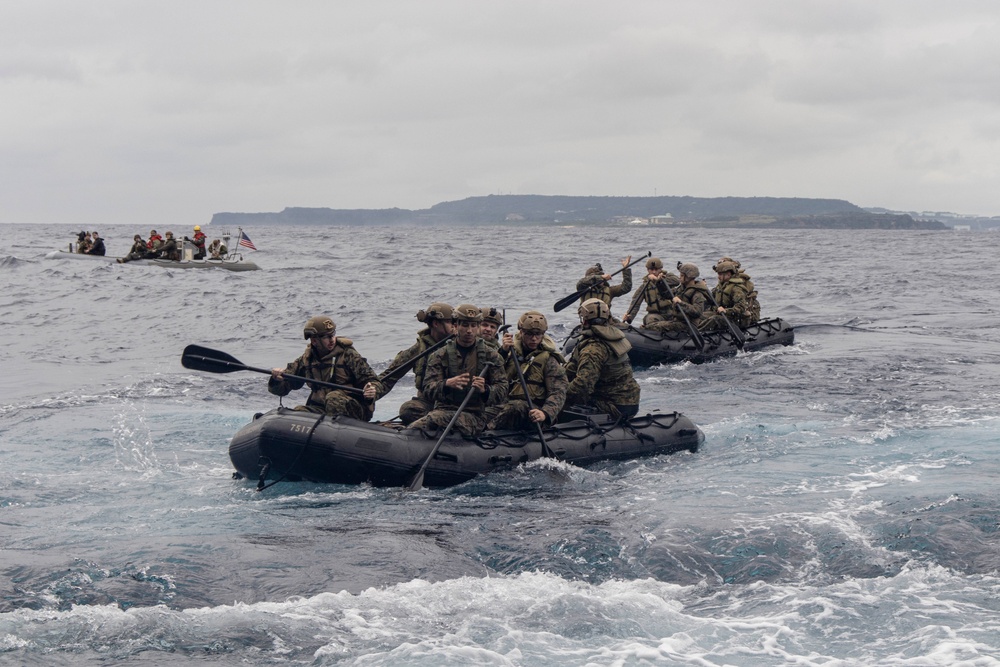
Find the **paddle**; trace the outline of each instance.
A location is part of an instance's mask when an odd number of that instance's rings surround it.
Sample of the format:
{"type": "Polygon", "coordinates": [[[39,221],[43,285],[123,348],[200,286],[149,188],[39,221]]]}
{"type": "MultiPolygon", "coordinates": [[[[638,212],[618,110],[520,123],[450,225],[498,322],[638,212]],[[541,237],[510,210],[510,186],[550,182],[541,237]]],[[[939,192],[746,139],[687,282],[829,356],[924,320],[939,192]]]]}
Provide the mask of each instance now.
{"type": "MultiPolygon", "coordinates": [[[[241,370],[253,371],[270,375],[272,370],[248,366],[226,353],[192,344],[185,348],[182,355],[182,365],[186,368],[214,373],[228,373],[241,370]]],[[[349,386],[341,385],[290,374],[284,374],[285,378],[300,380],[313,384],[340,390],[363,396],[363,390],[349,386]]]]}
{"type": "MultiPolygon", "coordinates": [[[[573,303],[585,293],[595,287],[595,285],[591,285],[563,298],[556,302],[553,308],[554,312],[559,312],[573,303]]],[[[646,255],[642,256],[638,259],[633,261],[610,275],[612,277],[623,271],[623,270],[643,261],[652,255],[650,250],[646,255]]]]}
{"type": "Polygon", "coordinates": [[[436,351],[445,345],[450,340],[454,337],[454,333],[444,338],[409,360],[396,367],[387,370],[380,376],[380,380],[394,379],[398,379],[402,377],[415,366],[418,361],[436,351]]]}
{"type": "MultiPolygon", "coordinates": [[[[520,384],[528,406],[529,418],[530,420],[530,412],[535,409],[529,393],[527,385],[520,363],[521,360],[517,357],[516,351],[514,351],[514,357],[513,361],[517,372],[520,384]]],[[[540,422],[533,422],[537,430],[541,445],[543,457],[556,458],[554,453],[547,444],[540,422]]]]}
{"type": "MultiPolygon", "coordinates": [[[[679,312],[687,326],[692,337],[699,349],[704,349],[704,341],[686,313],[678,304],[674,304],[674,309],[679,312]]],[[[665,279],[662,277],[656,281],[656,288],[661,291],[665,290],[668,297],[672,300],[675,296],[673,291],[665,279]]]]}
{"type": "MultiPolygon", "coordinates": [[[[743,350],[745,345],[745,338],[739,330],[723,312],[721,314],[740,350],[743,350]]],[[[708,297],[712,304],[713,308],[718,312],[719,305],[710,290],[707,293],[708,297]]]]}
{"type": "MultiPolygon", "coordinates": [[[[408,486],[408,491],[417,491],[422,489],[425,472],[427,467],[439,448],[443,440],[449,433],[469,401],[475,389],[474,383],[470,382],[469,387],[462,402],[446,427],[444,431],[435,444],[408,486]]],[[[489,368],[494,363],[490,362],[486,362],[478,377],[484,377],[489,368]]]]}

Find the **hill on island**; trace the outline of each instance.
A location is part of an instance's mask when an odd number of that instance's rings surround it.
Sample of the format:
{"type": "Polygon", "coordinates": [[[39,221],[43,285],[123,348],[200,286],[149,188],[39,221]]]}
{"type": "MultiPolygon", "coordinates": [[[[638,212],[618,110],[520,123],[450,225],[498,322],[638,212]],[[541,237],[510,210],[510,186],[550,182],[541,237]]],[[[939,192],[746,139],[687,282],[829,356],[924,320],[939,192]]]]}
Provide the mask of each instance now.
{"type": "Polygon", "coordinates": [[[679,196],[637,197],[518,195],[488,195],[441,203],[423,210],[393,209],[346,209],[290,207],[278,212],[246,213],[225,212],[213,214],[212,224],[231,226],[259,224],[278,225],[378,225],[411,224],[445,225],[554,224],[562,225],[621,224],[683,225],[705,227],[944,229],[943,223],[917,220],[906,214],[871,213],[845,200],[771,197],[734,197],[706,198],[679,196]]]}

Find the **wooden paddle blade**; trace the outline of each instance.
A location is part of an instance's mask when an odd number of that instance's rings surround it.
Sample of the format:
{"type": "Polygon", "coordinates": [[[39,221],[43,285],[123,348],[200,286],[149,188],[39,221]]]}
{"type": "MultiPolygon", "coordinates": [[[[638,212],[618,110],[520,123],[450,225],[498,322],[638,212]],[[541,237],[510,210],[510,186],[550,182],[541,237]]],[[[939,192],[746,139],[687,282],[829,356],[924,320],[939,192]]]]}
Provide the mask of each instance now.
{"type": "Polygon", "coordinates": [[[247,370],[247,366],[227,353],[192,344],[187,346],[182,353],[182,365],[186,368],[215,373],[228,373],[241,370],[247,370]]]}

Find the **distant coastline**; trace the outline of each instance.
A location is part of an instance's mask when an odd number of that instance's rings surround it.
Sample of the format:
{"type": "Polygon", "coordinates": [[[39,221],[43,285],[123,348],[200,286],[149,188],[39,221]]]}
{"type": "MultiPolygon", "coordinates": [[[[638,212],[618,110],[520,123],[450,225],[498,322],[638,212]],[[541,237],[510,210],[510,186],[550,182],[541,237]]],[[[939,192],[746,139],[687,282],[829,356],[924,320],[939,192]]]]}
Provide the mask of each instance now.
{"type": "Polygon", "coordinates": [[[642,197],[515,195],[490,195],[436,204],[428,209],[343,209],[290,207],[278,212],[223,212],[214,214],[210,223],[224,226],[271,225],[649,225],[668,227],[752,228],[774,229],[899,229],[944,230],[950,227],[939,220],[916,218],[907,213],[863,209],[845,200],[767,197],[735,197],[705,198],[672,196],[642,197]]]}

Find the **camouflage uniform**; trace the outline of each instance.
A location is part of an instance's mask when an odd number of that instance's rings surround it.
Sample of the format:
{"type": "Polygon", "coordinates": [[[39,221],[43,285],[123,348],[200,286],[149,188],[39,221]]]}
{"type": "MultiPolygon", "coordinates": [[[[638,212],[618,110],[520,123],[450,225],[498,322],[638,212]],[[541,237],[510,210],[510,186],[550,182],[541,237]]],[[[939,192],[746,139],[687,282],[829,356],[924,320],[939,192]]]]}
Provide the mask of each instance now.
{"type": "Polygon", "coordinates": [[[508,385],[501,358],[497,351],[478,338],[471,348],[460,348],[453,339],[443,348],[431,355],[424,375],[423,388],[425,396],[434,402],[433,411],[409,425],[411,429],[445,428],[454,416],[465,397],[470,385],[461,390],[447,387],[446,380],[467,372],[473,376],[479,375],[487,362],[493,363],[485,375],[487,394],[473,390],[472,396],[453,427],[465,435],[470,437],[480,434],[486,423],[485,411],[487,407],[501,404],[507,399],[508,385]]]}
{"type": "MultiPolygon", "coordinates": [[[[591,298],[599,298],[610,307],[613,298],[628,294],[632,290],[633,284],[632,270],[629,266],[622,270],[622,282],[618,285],[613,286],[603,279],[603,271],[599,265],[588,270],[585,276],[576,283],[576,291],[587,289],[580,297],[580,304],[591,298]]],[[[612,321],[617,322],[618,320],[612,317],[612,321]]]]}
{"type": "Polygon", "coordinates": [[[710,317],[711,313],[705,311],[711,309],[711,304],[709,298],[710,293],[706,283],[700,280],[696,280],[686,287],[675,290],[675,295],[681,299],[681,303],[673,305],[669,314],[663,313],[665,319],[649,324],[646,328],[658,331],[689,331],[688,325],[677,310],[679,307],[686,314],[692,326],[698,327],[704,316],[710,317]]]}
{"type": "Polygon", "coordinates": [[[592,325],[581,330],[580,340],[574,348],[566,370],[570,383],[567,389],[567,406],[578,404],[593,407],[616,418],[633,416],[637,412],[640,398],[640,388],[634,378],[628,355],[631,345],[619,329],[606,325],[592,325]]]}
{"type": "MultiPolygon", "coordinates": [[[[485,307],[480,310],[482,310],[484,322],[490,322],[500,328],[503,324],[503,318],[500,311],[493,307],[485,307]]],[[[481,333],[479,337],[495,350],[500,351],[502,356],[507,357],[501,350],[501,345],[498,334],[493,334],[488,336],[481,333]]]]}
{"type": "Polygon", "coordinates": [[[747,292],[747,309],[749,313],[749,318],[748,325],[759,321],[761,308],[758,299],[758,294],[750,276],[738,267],[739,273],[737,277],[743,280],[745,288],[747,292]]]}
{"type": "MultiPolygon", "coordinates": [[[[376,400],[385,393],[382,384],[367,362],[354,347],[350,339],[338,337],[335,347],[330,354],[318,359],[311,343],[303,355],[286,366],[285,373],[336,384],[351,386],[361,389],[370,382],[376,385],[376,400]]],[[[345,415],[368,422],[374,414],[374,403],[347,392],[323,386],[309,384],[311,391],[305,406],[300,406],[295,409],[334,415],[345,415]]],[[[278,380],[273,377],[268,381],[268,392],[280,396],[284,396],[308,383],[302,380],[288,379],[278,380]]]]}
{"type": "Polygon", "coordinates": [[[156,253],[157,257],[164,259],[176,261],[180,260],[180,252],[178,248],[177,243],[173,236],[168,236],[164,242],[157,248],[156,253]]]}
{"type": "MultiPolygon", "coordinates": [[[[712,289],[712,293],[718,305],[725,309],[725,315],[735,326],[746,327],[751,323],[751,315],[748,302],[745,280],[735,275],[724,282],[721,282],[712,289]]],[[[706,330],[727,328],[722,315],[716,310],[711,318],[707,318],[701,327],[706,330]]]]}
{"type": "Polygon", "coordinates": [[[140,238],[136,239],[130,249],[129,253],[125,257],[117,259],[118,263],[124,263],[130,261],[138,260],[144,258],[148,249],[145,241],[140,238]]]}
{"type": "Polygon", "coordinates": [[[532,428],[534,423],[528,417],[529,408],[515,365],[520,358],[520,364],[533,406],[545,413],[547,423],[554,423],[566,400],[568,381],[563,365],[565,361],[551,338],[546,335],[535,350],[525,353],[522,336],[519,332],[514,335],[513,354],[509,355],[506,364],[506,375],[510,385],[507,403],[496,410],[488,410],[490,417],[488,429],[502,428],[524,430],[532,428]]]}
{"type": "MultiPolygon", "coordinates": [[[[760,321],[760,314],[761,310],[757,292],[750,276],[743,270],[739,261],[727,256],[720,259],[719,264],[726,262],[730,262],[734,265],[736,270],[734,276],[743,280],[746,292],[747,310],[749,313],[749,320],[748,325],[760,321]]],[[[717,266],[713,266],[714,271],[717,266]]],[[[721,326],[726,326],[723,322],[721,326]]]]}
{"type": "Polygon", "coordinates": [[[673,311],[673,303],[665,287],[658,284],[663,280],[672,290],[680,285],[680,279],[677,275],[670,272],[664,272],[660,278],[652,278],[648,275],[644,277],[642,285],[636,292],[632,299],[627,312],[629,321],[633,321],[644,301],[646,305],[646,314],[643,320],[643,326],[670,318],[673,311]]]}
{"type": "MultiPolygon", "coordinates": [[[[399,415],[402,422],[407,425],[429,413],[433,407],[432,402],[423,394],[423,386],[428,359],[425,357],[417,361],[413,369],[416,395],[406,401],[400,406],[399,415]]],[[[395,385],[402,376],[387,377],[388,370],[401,366],[437,343],[432,337],[430,328],[426,328],[417,333],[417,340],[413,345],[397,354],[387,370],[378,377],[384,388],[383,395],[388,393],[395,385]]]]}

